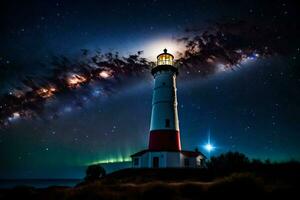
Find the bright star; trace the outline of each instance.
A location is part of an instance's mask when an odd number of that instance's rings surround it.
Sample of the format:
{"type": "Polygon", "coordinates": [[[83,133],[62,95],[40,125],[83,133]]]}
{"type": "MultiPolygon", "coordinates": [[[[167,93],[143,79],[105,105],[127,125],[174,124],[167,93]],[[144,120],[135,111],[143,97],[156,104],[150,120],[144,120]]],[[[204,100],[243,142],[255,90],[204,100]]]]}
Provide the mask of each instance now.
{"type": "Polygon", "coordinates": [[[208,131],[208,140],[206,144],[204,145],[203,146],[203,147],[210,155],[210,152],[214,150],[216,147],[211,144],[210,135],[210,128],[208,131]]]}
{"type": "Polygon", "coordinates": [[[210,144],[207,144],[203,147],[209,152],[211,151],[215,148],[210,144]]]}

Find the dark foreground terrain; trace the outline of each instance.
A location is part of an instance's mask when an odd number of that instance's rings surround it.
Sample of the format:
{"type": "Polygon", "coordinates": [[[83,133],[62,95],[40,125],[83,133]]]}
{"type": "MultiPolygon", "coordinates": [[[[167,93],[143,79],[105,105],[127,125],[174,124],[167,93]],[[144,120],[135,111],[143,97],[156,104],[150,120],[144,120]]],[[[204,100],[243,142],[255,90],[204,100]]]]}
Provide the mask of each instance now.
{"type": "MultiPolygon", "coordinates": [[[[279,177],[284,174],[269,177],[270,173],[262,176],[249,172],[234,173],[224,177],[213,178],[202,174],[209,173],[205,170],[171,169],[164,169],[160,170],[146,169],[135,170],[131,169],[125,169],[109,175],[98,181],[86,183],[82,183],[75,187],[52,187],[41,189],[37,189],[29,187],[21,186],[11,189],[2,189],[0,192],[0,199],[39,199],[48,200],[52,199],[56,200],[65,199],[84,199],[88,200],[93,199],[180,199],[199,199],[205,197],[209,197],[218,196],[222,194],[243,198],[255,195],[275,196],[284,193],[289,196],[296,192],[299,188],[297,183],[299,179],[299,173],[293,177],[279,177]]],[[[286,172],[284,175],[290,174],[286,172]]]]}
{"type": "Polygon", "coordinates": [[[0,189],[0,200],[5,199],[15,199],[24,200],[31,199],[54,200],[82,199],[86,200],[103,199],[126,199],[130,200],[141,199],[161,200],[159,199],[199,199],[217,197],[221,196],[222,199],[236,197],[239,199],[246,199],[253,196],[260,199],[263,197],[275,197],[277,200],[283,193],[283,199],[292,196],[297,199],[300,189],[299,185],[300,175],[300,162],[271,163],[268,161],[262,162],[258,160],[250,160],[243,154],[230,152],[217,157],[213,157],[204,169],[175,168],[169,169],[125,169],[114,172],[105,176],[105,172],[101,166],[94,165],[87,168],[87,176],[83,182],[74,187],[51,187],[38,189],[31,187],[21,186],[10,189],[0,189]]]}

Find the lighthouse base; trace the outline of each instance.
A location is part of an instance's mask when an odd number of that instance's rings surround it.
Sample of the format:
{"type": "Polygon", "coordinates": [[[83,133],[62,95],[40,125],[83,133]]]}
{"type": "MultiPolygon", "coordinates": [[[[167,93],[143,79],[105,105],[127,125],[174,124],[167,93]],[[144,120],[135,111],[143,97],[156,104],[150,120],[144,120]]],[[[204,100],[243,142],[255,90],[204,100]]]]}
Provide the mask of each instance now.
{"type": "Polygon", "coordinates": [[[199,168],[204,167],[204,162],[206,158],[201,152],[197,151],[181,151],[183,150],[175,151],[157,151],[148,149],[136,153],[132,155],[131,154],[132,162],[132,167],[135,168],[179,168],[183,167],[190,168],[199,168]]]}

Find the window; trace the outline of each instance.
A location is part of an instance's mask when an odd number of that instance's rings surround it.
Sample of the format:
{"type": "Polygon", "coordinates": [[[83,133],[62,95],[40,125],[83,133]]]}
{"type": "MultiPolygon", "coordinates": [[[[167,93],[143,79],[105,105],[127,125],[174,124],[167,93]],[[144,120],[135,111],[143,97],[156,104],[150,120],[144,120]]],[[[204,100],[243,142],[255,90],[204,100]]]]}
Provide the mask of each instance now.
{"type": "Polygon", "coordinates": [[[160,55],[159,56],[157,61],[157,65],[173,65],[173,56],[169,54],[162,54],[160,55]]]}
{"type": "Polygon", "coordinates": [[[139,165],[139,158],[134,158],[134,164],[135,166],[139,165]]]}
{"type": "Polygon", "coordinates": [[[171,120],[167,119],[165,121],[165,127],[169,128],[170,126],[170,121],[171,120]]]}
{"type": "Polygon", "coordinates": [[[185,167],[189,167],[189,158],[185,158],[184,161],[184,165],[185,167]]]}

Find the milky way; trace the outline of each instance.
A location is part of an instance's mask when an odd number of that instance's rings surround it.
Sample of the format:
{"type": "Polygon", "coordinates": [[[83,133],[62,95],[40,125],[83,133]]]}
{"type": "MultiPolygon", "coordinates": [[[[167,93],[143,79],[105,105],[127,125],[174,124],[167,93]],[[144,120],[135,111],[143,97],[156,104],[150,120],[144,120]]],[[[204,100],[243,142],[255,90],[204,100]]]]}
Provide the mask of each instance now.
{"type": "MultiPolygon", "coordinates": [[[[20,80],[21,84],[0,97],[0,126],[3,128],[8,126],[14,121],[20,118],[28,119],[41,118],[48,118],[53,119],[60,116],[59,106],[55,106],[51,108],[50,117],[45,117],[45,107],[54,99],[58,100],[67,99],[77,106],[83,107],[82,99],[76,94],[90,93],[88,87],[97,84],[100,88],[99,95],[111,95],[122,86],[126,85],[126,81],[131,77],[136,77],[142,80],[149,72],[149,70],[156,64],[142,57],[142,50],[133,55],[125,56],[121,56],[117,53],[111,53],[89,52],[89,50],[83,49],[81,58],[68,58],[64,56],[54,57],[51,66],[51,73],[46,77],[26,77],[20,80]]],[[[297,36],[299,29],[284,24],[268,26],[261,24],[254,24],[250,22],[238,21],[240,22],[216,24],[210,27],[206,30],[196,29],[187,29],[188,36],[177,39],[186,44],[186,50],[180,53],[179,58],[175,61],[175,65],[179,66],[180,70],[188,72],[189,75],[199,77],[205,77],[221,71],[227,71],[241,66],[245,61],[253,59],[263,58],[277,54],[285,54],[291,51],[290,47],[288,44],[292,38],[297,36]],[[286,33],[291,29],[295,30],[288,38],[286,33]]]]}
{"type": "MultiPolygon", "coordinates": [[[[28,77],[22,81],[22,85],[1,97],[0,103],[1,107],[0,120],[1,127],[8,125],[15,120],[19,118],[39,118],[43,116],[46,103],[55,98],[67,98],[75,100],[77,106],[81,105],[81,98],[76,98],[77,91],[84,92],[79,88],[83,88],[91,84],[100,84],[102,89],[102,93],[110,94],[115,87],[116,89],[126,77],[137,76],[144,74],[148,70],[152,63],[140,57],[141,52],[139,52],[135,55],[131,55],[127,57],[119,57],[117,53],[109,53],[105,54],[97,53],[92,56],[87,55],[87,51],[85,49],[83,52],[84,59],[72,61],[65,57],[55,57],[52,63],[53,66],[51,75],[45,78],[41,77],[28,77]]],[[[55,112],[51,114],[53,118],[58,116],[59,112],[55,112]]]]}

